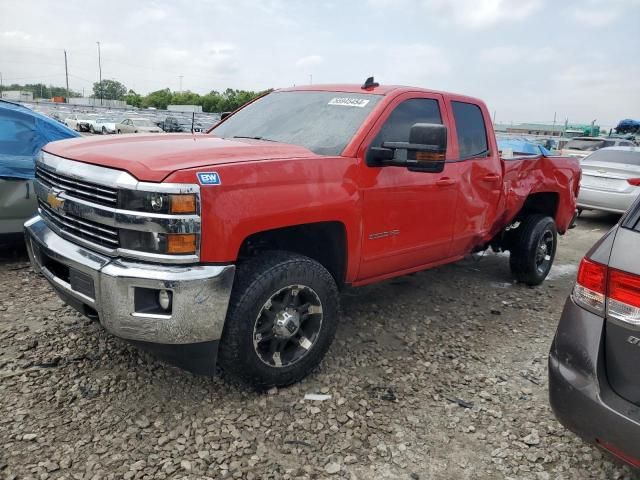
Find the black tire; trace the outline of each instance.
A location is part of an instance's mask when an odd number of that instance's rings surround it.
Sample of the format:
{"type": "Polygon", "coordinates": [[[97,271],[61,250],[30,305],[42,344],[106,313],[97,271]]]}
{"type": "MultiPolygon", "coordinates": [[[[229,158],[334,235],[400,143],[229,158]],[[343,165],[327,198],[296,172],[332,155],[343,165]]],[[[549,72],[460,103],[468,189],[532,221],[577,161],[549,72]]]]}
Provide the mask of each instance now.
{"type": "Polygon", "coordinates": [[[101,130],[102,135],[106,135],[107,134],[106,127],[103,126],[101,130]]]}
{"type": "MultiPolygon", "coordinates": [[[[339,295],[334,278],[323,266],[308,257],[281,251],[268,251],[239,265],[219,349],[218,362],[225,375],[249,385],[258,390],[263,390],[275,386],[284,386],[297,382],[309,374],[321,361],[332,343],[338,323],[339,295]],[[320,303],[320,322],[312,344],[305,346],[301,357],[289,364],[278,366],[267,364],[259,352],[258,343],[254,342],[254,337],[266,305],[280,292],[290,286],[303,286],[309,289],[320,303]]],[[[301,350],[293,336],[284,342],[291,349],[301,350]]],[[[306,339],[302,325],[296,333],[306,339]]],[[[273,336],[273,329],[268,332],[273,336]]]]}
{"type": "Polygon", "coordinates": [[[519,227],[513,231],[510,248],[510,266],[512,274],[517,280],[530,286],[535,286],[541,284],[548,274],[554,261],[557,245],[557,230],[553,218],[540,214],[528,216],[521,220],[519,227]]]}
{"type": "Polygon", "coordinates": [[[94,125],[90,125],[90,133],[95,134],[95,130],[93,126],[94,125]]]}
{"type": "Polygon", "coordinates": [[[118,129],[117,132],[117,134],[121,134],[121,130],[118,129]]]}

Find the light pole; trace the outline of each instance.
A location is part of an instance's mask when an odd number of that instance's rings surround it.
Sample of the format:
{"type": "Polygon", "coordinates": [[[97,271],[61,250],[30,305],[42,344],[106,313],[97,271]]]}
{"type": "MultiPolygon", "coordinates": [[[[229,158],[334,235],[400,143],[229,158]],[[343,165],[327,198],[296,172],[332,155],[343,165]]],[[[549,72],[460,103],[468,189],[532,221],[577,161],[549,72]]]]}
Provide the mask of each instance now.
{"type": "Polygon", "coordinates": [[[101,62],[101,58],[100,43],[101,42],[97,41],[98,59],[99,73],[99,77],[100,95],[101,107],[103,104],[103,87],[102,83],[101,62]]]}

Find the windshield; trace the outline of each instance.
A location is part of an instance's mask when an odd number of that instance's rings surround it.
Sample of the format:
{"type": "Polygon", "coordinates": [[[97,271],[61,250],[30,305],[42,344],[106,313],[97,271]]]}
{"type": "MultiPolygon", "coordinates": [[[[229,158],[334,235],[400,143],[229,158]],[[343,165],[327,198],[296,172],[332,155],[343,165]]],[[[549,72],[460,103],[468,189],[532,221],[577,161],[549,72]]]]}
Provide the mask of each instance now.
{"type": "Polygon", "coordinates": [[[303,146],[317,154],[330,155],[340,155],[362,123],[380,99],[380,95],[355,93],[307,91],[272,92],[242,109],[211,131],[213,135],[224,138],[252,138],[293,144],[303,146]]]}
{"type": "Polygon", "coordinates": [[[101,123],[106,123],[110,122],[110,120],[106,118],[98,118],[96,121],[96,122],[101,123]]]}
{"type": "Polygon", "coordinates": [[[564,149],[570,149],[586,151],[594,151],[599,149],[604,146],[604,141],[599,139],[575,139],[570,141],[565,145],[564,149]]]}
{"type": "Polygon", "coordinates": [[[583,163],[590,162],[601,162],[632,165],[640,166],[640,150],[635,149],[631,150],[603,149],[605,150],[599,150],[588,156],[583,163]]]}
{"type": "Polygon", "coordinates": [[[155,126],[151,121],[142,119],[141,120],[135,119],[137,120],[132,120],[133,124],[137,126],[151,127],[155,127],[155,126]]]}

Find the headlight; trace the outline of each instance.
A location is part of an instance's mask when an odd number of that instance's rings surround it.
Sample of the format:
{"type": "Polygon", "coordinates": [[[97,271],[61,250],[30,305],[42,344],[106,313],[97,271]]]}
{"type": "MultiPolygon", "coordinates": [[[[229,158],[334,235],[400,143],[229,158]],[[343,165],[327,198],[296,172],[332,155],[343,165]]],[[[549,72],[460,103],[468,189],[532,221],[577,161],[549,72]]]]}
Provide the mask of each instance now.
{"type": "Polygon", "coordinates": [[[193,233],[184,234],[172,233],[162,233],[146,232],[133,230],[121,229],[119,233],[120,237],[120,248],[150,253],[174,255],[183,255],[196,254],[198,241],[197,234],[193,233]]]}
{"type": "Polygon", "coordinates": [[[195,194],[170,194],[158,192],[149,192],[133,190],[120,190],[118,202],[120,209],[152,213],[175,214],[197,214],[197,202],[195,194]]]}

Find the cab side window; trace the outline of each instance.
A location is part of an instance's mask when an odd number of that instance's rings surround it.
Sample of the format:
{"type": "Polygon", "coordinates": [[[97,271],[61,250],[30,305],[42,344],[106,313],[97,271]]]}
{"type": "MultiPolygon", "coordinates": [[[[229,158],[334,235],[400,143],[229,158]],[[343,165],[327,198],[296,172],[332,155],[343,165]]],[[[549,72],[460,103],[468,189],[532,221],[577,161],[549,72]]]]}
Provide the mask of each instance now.
{"type": "Polygon", "coordinates": [[[384,142],[408,142],[411,126],[417,123],[429,123],[442,124],[442,120],[438,101],[434,99],[417,98],[404,101],[396,107],[387,119],[370,146],[381,147],[384,142]]]}
{"type": "Polygon", "coordinates": [[[459,155],[461,160],[480,157],[486,157],[488,153],[487,131],[481,109],[478,105],[463,102],[451,101],[452,109],[455,121],[459,148],[459,155]]]}

